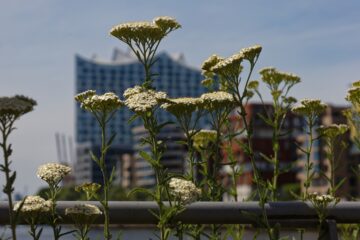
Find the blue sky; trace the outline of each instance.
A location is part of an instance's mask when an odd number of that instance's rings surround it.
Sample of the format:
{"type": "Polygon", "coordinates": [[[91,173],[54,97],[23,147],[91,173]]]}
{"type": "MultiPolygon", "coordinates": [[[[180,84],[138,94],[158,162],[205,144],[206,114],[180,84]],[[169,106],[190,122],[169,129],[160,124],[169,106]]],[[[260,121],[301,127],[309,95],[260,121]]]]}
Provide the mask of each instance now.
{"type": "MultiPolygon", "coordinates": [[[[124,45],[107,33],[113,25],[127,21],[150,20],[154,17],[164,15],[173,16],[182,24],[183,28],[173,33],[163,41],[160,50],[171,52],[183,52],[189,65],[197,67],[210,55],[214,53],[224,56],[228,56],[249,45],[262,44],[263,50],[257,68],[273,66],[283,71],[293,72],[302,77],[302,83],[293,90],[293,95],[298,98],[320,98],[328,103],[343,104],[346,90],[351,82],[360,79],[359,69],[360,65],[360,2],[355,0],[341,1],[330,0],[304,1],[293,1],[279,0],[275,1],[205,0],[189,1],[149,0],[131,0],[127,1],[113,0],[104,1],[86,0],[66,1],[44,0],[16,0],[6,1],[2,0],[0,11],[0,70],[0,96],[24,94],[35,98],[39,103],[35,111],[23,117],[17,124],[18,129],[11,138],[14,145],[13,168],[17,169],[19,176],[16,182],[17,192],[26,190],[31,195],[42,183],[35,175],[38,164],[57,161],[54,135],[57,131],[73,136],[74,122],[74,55],[77,53],[90,58],[94,54],[108,60],[114,47],[125,49],[124,45]]],[[[1,175],[0,185],[5,181],[1,175]]]]}

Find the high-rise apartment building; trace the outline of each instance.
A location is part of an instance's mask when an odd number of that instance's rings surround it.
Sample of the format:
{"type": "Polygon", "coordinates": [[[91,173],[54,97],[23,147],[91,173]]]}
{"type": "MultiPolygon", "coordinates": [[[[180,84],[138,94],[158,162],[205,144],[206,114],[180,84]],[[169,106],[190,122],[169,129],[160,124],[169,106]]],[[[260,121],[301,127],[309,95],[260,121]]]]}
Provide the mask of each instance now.
{"type": "MultiPolygon", "coordinates": [[[[303,153],[296,145],[300,145],[305,149],[308,143],[308,136],[305,131],[307,127],[304,118],[289,112],[285,120],[283,127],[284,136],[279,139],[279,158],[280,166],[284,169],[289,168],[287,171],[281,174],[278,180],[279,187],[289,184],[297,185],[304,190],[306,156],[303,153]]],[[[337,165],[335,173],[335,183],[338,184],[345,179],[342,185],[337,192],[337,196],[348,199],[360,196],[360,181],[356,172],[359,168],[360,160],[360,152],[351,141],[349,131],[341,137],[347,146],[343,149],[339,146],[336,150],[335,155],[337,158],[337,165]]],[[[263,121],[258,114],[264,115],[264,106],[261,104],[251,103],[246,106],[247,116],[248,120],[252,119],[254,130],[252,140],[256,164],[263,179],[268,180],[273,176],[273,165],[262,158],[261,154],[268,156],[273,155],[272,146],[272,128],[263,121]]],[[[315,174],[309,189],[310,192],[326,193],[330,187],[323,174],[330,178],[330,167],[328,157],[326,153],[328,150],[326,144],[322,138],[318,138],[313,144],[310,160],[312,163],[315,174]]],[[[250,160],[243,151],[239,144],[233,143],[232,150],[235,158],[243,168],[243,173],[237,180],[238,185],[237,189],[239,200],[249,197],[254,187],[253,178],[253,172],[250,160]]],[[[342,113],[346,106],[339,106],[329,105],[325,112],[319,118],[315,128],[321,125],[328,126],[332,124],[346,124],[346,120],[342,113]]],[[[230,121],[235,129],[242,129],[242,121],[235,113],[230,116],[230,121]]],[[[237,139],[245,141],[245,135],[239,135],[237,139]]],[[[317,138],[317,133],[314,129],[314,138],[317,138]]],[[[225,183],[231,179],[224,177],[225,183]]],[[[267,108],[271,110],[271,105],[266,105],[267,108]]],[[[224,153],[225,161],[227,157],[224,153]]]]}
{"type": "MultiPolygon", "coordinates": [[[[338,197],[349,199],[358,197],[360,194],[360,182],[357,173],[358,169],[358,165],[360,162],[360,152],[351,140],[349,131],[340,137],[345,144],[344,148],[339,142],[337,148],[335,148],[335,161],[336,168],[334,176],[335,178],[335,185],[339,184],[342,181],[344,181],[341,186],[336,192],[338,197]]],[[[320,174],[316,174],[309,189],[312,192],[327,193],[330,185],[320,173],[321,170],[327,177],[330,177],[330,163],[327,154],[328,148],[324,140],[320,138],[319,140],[314,143],[311,160],[313,161],[315,168],[314,170],[320,174]]],[[[347,120],[341,112],[347,108],[346,106],[339,106],[329,105],[326,111],[320,116],[318,125],[322,125],[327,126],[331,124],[346,124],[347,120]]],[[[303,173],[300,172],[299,176],[302,182],[304,178],[303,173]]]]}
{"type": "MultiPolygon", "coordinates": [[[[247,118],[248,123],[251,120],[253,124],[253,135],[251,141],[253,148],[256,165],[263,180],[270,180],[273,174],[273,164],[265,160],[261,155],[269,156],[273,156],[272,141],[272,136],[273,132],[272,128],[259,117],[259,114],[266,116],[265,107],[268,111],[272,111],[272,106],[269,104],[264,105],[259,103],[250,103],[246,106],[247,118]]],[[[295,115],[289,112],[284,122],[282,130],[283,136],[279,138],[279,158],[280,168],[283,170],[288,168],[290,171],[282,172],[278,179],[278,184],[280,187],[286,184],[297,183],[297,169],[293,166],[297,160],[296,141],[298,136],[302,134],[302,130],[304,125],[303,118],[295,115]]],[[[232,150],[234,157],[242,167],[243,173],[237,180],[237,186],[238,200],[247,199],[251,194],[254,188],[253,175],[253,169],[251,165],[250,159],[244,152],[240,145],[235,141],[232,145],[232,150]]],[[[242,119],[235,113],[229,116],[231,125],[233,129],[240,130],[243,128],[242,119]]],[[[245,134],[237,135],[237,141],[247,142],[245,134]]],[[[227,157],[226,152],[224,152],[224,158],[226,162],[227,157]]],[[[226,177],[224,177],[225,183],[230,179],[226,177]]]]}

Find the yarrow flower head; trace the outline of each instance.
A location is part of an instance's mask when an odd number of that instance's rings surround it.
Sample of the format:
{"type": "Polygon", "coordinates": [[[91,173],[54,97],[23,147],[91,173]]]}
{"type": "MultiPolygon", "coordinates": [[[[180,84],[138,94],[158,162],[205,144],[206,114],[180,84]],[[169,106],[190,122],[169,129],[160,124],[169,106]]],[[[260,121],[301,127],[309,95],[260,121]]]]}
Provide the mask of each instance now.
{"type": "Polygon", "coordinates": [[[82,191],[86,193],[87,199],[88,200],[90,200],[96,193],[101,187],[101,185],[97,183],[84,183],[80,185],[75,187],[75,191],[80,192],[82,191]]]}
{"type": "Polygon", "coordinates": [[[287,85],[292,85],[296,84],[300,82],[300,78],[296,75],[291,73],[281,72],[276,69],[277,68],[271,67],[267,67],[262,69],[259,72],[262,77],[262,81],[268,85],[269,86],[275,86],[271,88],[277,88],[282,82],[287,85]]]}
{"type": "Polygon", "coordinates": [[[222,91],[216,91],[214,92],[206,93],[202,94],[200,98],[203,99],[204,105],[205,108],[209,110],[213,110],[226,107],[228,106],[232,106],[235,104],[235,100],[233,96],[229,93],[222,91]]]}
{"type": "Polygon", "coordinates": [[[75,207],[65,209],[65,215],[71,217],[78,225],[78,223],[83,224],[91,224],[98,216],[102,215],[102,213],[100,209],[96,206],[91,204],[78,204],[74,206],[75,207]]]}
{"type": "Polygon", "coordinates": [[[126,43],[130,43],[131,41],[140,42],[151,42],[158,41],[162,38],[164,37],[164,33],[162,29],[157,25],[151,22],[148,22],[145,21],[141,22],[135,22],[123,23],[115,26],[110,30],[110,34],[113,36],[126,43]]]}
{"type": "Polygon", "coordinates": [[[205,78],[205,79],[201,81],[201,83],[204,87],[208,88],[212,88],[211,87],[214,83],[214,79],[212,78],[205,78]]]}
{"type": "Polygon", "coordinates": [[[190,181],[178,178],[172,178],[169,182],[169,186],[170,194],[174,197],[176,201],[178,201],[182,204],[189,204],[197,200],[201,193],[201,190],[195,186],[195,184],[190,181]]]}
{"type": "Polygon", "coordinates": [[[124,98],[126,99],[133,95],[138,94],[142,92],[143,92],[144,89],[140,86],[136,85],[138,86],[134,86],[136,87],[126,89],[124,93],[123,94],[124,98]]]}
{"type": "Polygon", "coordinates": [[[148,112],[153,110],[158,104],[167,99],[167,94],[164,92],[157,92],[151,89],[145,89],[139,86],[135,86],[134,88],[127,89],[124,94],[125,99],[125,105],[130,109],[136,113],[140,114],[148,112]]]}
{"type": "Polygon", "coordinates": [[[125,104],[119,99],[117,95],[111,92],[106,93],[102,95],[96,95],[96,92],[92,90],[89,90],[82,93],[80,93],[75,96],[75,100],[81,103],[81,108],[85,109],[92,112],[96,111],[105,112],[111,112],[119,108],[125,104]]]}
{"type": "Polygon", "coordinates": [[[360,111],[360,106],[353,106],[352,108],[346,109],[342,111],[342,114],[346,117],[350,132],[350,136],[351,138],[355,143],[359,141],[360,144],[359,138],[360,139],[359,135],[360,129],[360,119],[359,115],[360,111]]]}
{"type": "Polygon", "coordinates": [[[214,54],[209,57],[209,58],[204,61],[201,67],[202,70],[207,71],[211,71],[211,68],[221,61],[223,60],[223,58],[215,54],[214,54]]]}
{"type": "Polygon", "coordinates": [[[333,139],[337,137],[338,136],[343,134],[349,130],[349,128],[347,125],[343,124],[332,124],[328,126],[320,126],[317,130],[319,134],[326,137],[330,139],[333,139]]]}
{"type": "Polygon", "coordinates": [[[174,30],[181,28],[181,26],[174,18],[166,16],[160,16],[162,17],[157,17],[153,19],[154,24],[161,28],[164,33],[166,34],[174,30]]]}
{"type": "Polygon", "coordinates": [[[49,163],[42,165],[38,168],[37,175],[39,178],[45,181],[50,185],[56,185],[67,175],[71,172],[71,168],[65,165],[60,164],[56,163],[49,163]]]}
{"type": "Polygon", "coordinates": [[[39,196],[26,196],[22,205],[22,202],[17,202],[14,206],[13,210],[16,211],[20,210],[21,213],[24,214],[31,216],[32,215],[40,213],[48,213],[51,211],[52,207],[52,201],[43,199],[39,196]]]}
{"type": "Polygon", "coordinates": [[[259,83],[258,81],[254,80],[252,81],[250,81],[247,86],[247,88],[251,90],[255,90],[258,89],[259,83]]]}
{"type": "Polygon", "coordinates": [[[317,99],[304,99],[299,102],[301,103],[297,105],[292,108],[292,112],[293,112],[297,114],[306,116],[311,117],[319,116],[321,114],[326,110],[327,106],[325,103],[321,102],[321,100],[317,99]]]}
{"type": "Polygon", "coordinates": [[[132,40],[138,43],[153,43],[160,40],[170,32],[177,29],[182,26],[173,18],[164,16],[162,17],[157,17],[153,19],[153,22],[149,22],[145,21],[141,22],[132,22],[120,24],[113,27],[110,31],[111,35],[128,44],[131,44],[132,40]]]}
{"type": "Polygon", "coordinates": [[[259,45],[255,45],[250,47],[244,48],[240,51],[244,57],[244,59],[248,60],[249,62],[254,63],[259,56],[262,50],[262,47],[259,45]]]}
{"type": "Polygon", "coordinates": [[[210,130],[202,129],[194,134],[192,137],[193,145],[196,150],[201,151],[207,148],[207,146],[208,148],[210,143],[214,143],[216,141],[217,133],[215,130],[210,130]]]}
{"type": "Polygon", "coordinates": [[[102,213],[100,209],[97,206],[89,204],[78,204],[71,208],[66,208],[65,213],[65,215],[83,215],[87,216],[102,215],[102,213]]]}
{"type": "Polygon", "coordinates": [[[17,96],[9,97],[0,97],[0,117],[5,116],[9,116],[9,115],[13,116],[17,118],[33,110],[34,106],[38,105],[37,104],[36,101],[30,98],[20,95],[15,95],[17,96]]]}
{"type": "Polygon", "coordinates": [[[308,197],[310,201],[311,201],[319,205],[322,205],[327,206],[328,204],[337,200],[336,198],[330,195],[326,194],[321,195],[316,192],[312,193],[309,193],[308,197]]]}
{"type": "Polygon", "coordinates": [[[360,104],[360,79],[359,81],[353,82],[351,88],[348,90],[347,95],[345,99],[353,104],[360,104]]]}
{"type": "Polygon", "coordinates": [[[241,65],[241,63],[244,58],[243,54],[241,52],[233,55],[220,61],[215,65],[210,70],[220,75],[227,76],[231,76],[236,75],[236,76],[240,75],[241,72],[243,68],[241,65]]]}
{"type": "Polygon", "coordinates": [[[202,108],[203,104],[203,99],[199,98],[185,97],[181,98],[169,99],[166,99],[164,104],[161,105],[161,109],[162,108],[177,116],[180,115],[186,114],[190,114],[196,110],[202,108]]]}

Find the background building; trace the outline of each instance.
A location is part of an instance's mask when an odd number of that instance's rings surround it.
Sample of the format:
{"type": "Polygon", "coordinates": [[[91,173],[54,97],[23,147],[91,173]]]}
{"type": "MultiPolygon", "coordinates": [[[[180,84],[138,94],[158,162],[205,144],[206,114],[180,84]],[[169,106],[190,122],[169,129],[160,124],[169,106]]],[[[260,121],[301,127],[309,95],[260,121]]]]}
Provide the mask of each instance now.
{"type": "MultiPolygon", "coordinates": [[[[75,184],[79,185],[80,183],[88,182],[103,183],[102,173],[99,167],[94,160],[91,159],[90,151],[96,156],[100,156],[101,152],[100,153],[101,146],[93,145],[89,142],[78,144],[76,150],[77,160],[74,166],[74,172],[75,184]]],[[[121,184],[121,173],[118,169],[122,155],[127,154],[133,154],[132,150],[119,146],[113,145],[109,150],[106,156],[106,169],[109,177],[114,166],[116,170],[113,183],[116,184],[121,184]]]]}
{"type": "MultiPolygon", "coordinates": [[[[288,189],[284,189],[279,193],[290,198],[290,195],[285,193],[292,186],[295,191],[297,185],[302,191],[305,178],[305,168],[306,156],[297,148],[296,143],[306,148],[308,139],[304,131],[306,124],[303,117],[288,113],[286,120],[283,127],[283,132],[287,134],[280,138],[279,144],[280,146],[279,158],[281,168],[291,167],[290,170],[280,175],[278,182],[280,188],[288,184],[288,189]]],[[[335,155],[338,157],[337,162],[337,168],[335,172],[335,182],[338,183],[344,179],[344,184],[337,190],[337,196],[348,199],[359,196],[360,190],[358,167],[360,162],[360,152],[351,141],[349,132],[341,136],[346,145],[342,152],[338,147],[335,155]]],[[[272,156],[272,128],[261,119],[257,114],[264,114],[264,108],[262,104],[250,103],[246,108],[248,120],[252,119],[254,131],[252,141],[257,166],[263,179],[271,179],[273,172],[273,165],[262,158],[260,154],[261,153],[267,156],[272,156]]],[[[320,139],[314,142],[310,160],[313,164],[314,178],[309,189],[310,192],[317,192],[325,194],[329,188],[329,184],[321,173],[322,171],[326,176],[330,177],[330,172],[329,161],[326,154],[327,148],[323,139],[320,139]]],[[[253,178],[253,173],[249,158],[244,153],[238,143],[233,143],[232,148],[235,158],[243,167],[243,174],[237,179],[239,200],[249,197],[254,187],[253,178]]],[[[329,105],[325,113],[319,119],[317,126],[335,124],[346,124],[346,119],[341,113],[347,107],[329,105]]],[[[242,129],[242,122],[236,114],[229,115],[233,129],[242,129]]],[[[245,135],[239,135],[238,140],[246,141],[245,135]]],[[[225,177],[224,180],[225,184],[229,179],[225,177]]],[[[313,132],[315,139],[316,137],[316,131],[313,132]]],[[[224,151],[225,162],[227,157],[224,151]]],[[[266,107],[271,108],[268,104],[266,107]]]]}
{"type": "MultiPolygon", "coordinates": [[[[338,189],[337,194],[339,197],[348,199],[359,196],[360,186],[358,177],[356,173],[358,170],[358,165],[360,162],[360,153],[356,146],[351,141],[349,132],[346,132],[341,138],[347,146],[342,151],[340,145],[336,149],[335,156],[337,157],[336,161],[335,180],[335,185],[344,179],[345,180],[341,187],[338,189]]],[[[326,154],[327,150],[327,147],[323,139],[315,142],[312,154],[312,161],[314,162],[315,170],[318,174],[316,174],[314,179],[312,182],[309,190],[326,194],[330,184],[320,174],[320,170],[326,174],[326,176],[330,177],[330,164],[326,154]]],[[[346,119],[341,112],[346,109],[346,106],[339,106],[329,105],[326,111],[319,119],[318,125],[322,125],[326,126],[332,124],[348,124],[346,119]]],[[[300,171],[299,178],[303,183],[304,176],[300,171]]]]}
{"type": "MultiPolygon", "coordinates": [[[[270,112],[273,106],[269,105],[265,105],[258,103],[249,103],[246,107],[248,121],[252,121],[254,130],[252,140],[252,144],[254,152],[256,164],[259,170],[261,177],[266,180],[270,180],[273,175],[273,164],[266,161],[261,155],[271,156],[273,155],[272,144],[272,136],[273,132],[271,127],[262,120],[259,116],[259,114],[266,115],[265,106],[270,112]]],[[[304,123],[302,118],[291,113],[288,113],[282,129],[284,134],[279,140],[279,147],[280,145],[279,156],[280,168],[284,170],[288,168],[291,170],[282,173],[277,180],[280,188],[286,184],[298,184],[296,164],[297,159],[296,142],[297,138],[302,132],[302,128],[304,123]]],[[[239,200],[248,198],[254,189],[253,172],[250,160],[245,154],[239,144],[233,141],[232,150],[235,158],[243,168],[243,174],[237,179],[239,200]]],[[[229,117],[233,129],[240,130],[243,126],[241,118],[234,112],[229,117]]],[[[237,141],[246,141],[246,136],[244,134],[237,136],[237,141]]],[[[224,160],[228,159],[224,151],[224,160]]],[[[230,179],[225,178],[224,181],[228,181],[230,179]]]]}
{"type": "MultiPolygon", "coordinates": [[[[97,59],[98,58],[88,59],[76,55],[76,94],[90,89],[95,90],[100,94],[111,91],[115,93],[121,98],[126,89],[143,83],[144,75],[144,70],[142,65],[138,62],[137,58],[128,53],[115,49],[113,55],[112,61],[105,62],[97,59]]],[[[154,82],[154,87],[159,91],[164,91],[171,97],[199,97],[205,90],[201,84],[202,77],[201,72],[197,69],[187,66],[182,55],[172,56],[164,52],[157,55],[157,60],[152,69],[152,73],[158,74],[157,78],[154,82]]],[[[133,142],[131,129],[142,124],[140,118],[128,125],[128,121],[133,114],[128,108],[123,108],[116,113],[113,119],[108,125],[108,133],[116,132],[117,135],[113,143],[116,145],[121,145],[125,147],[132,148],[133,142]]],[[[78,102],[76,105],[76,143],[89,142],[96,145],[100,145],[100,129],[97,124],[95,118],[89,113],[80,108],[78,102]]],[[[159,122],[173,120],[172,116],[164,111],[160,111],[159,118],[159,122]]],[[[204,120],[199,124],[206,124],[204,120]]]]}
{"type": "MultiPolygon", "coordinates": [[[[144,70],[142,65],[138,61],[136,57],[129,52],[125,53],[115,48],[111,61],[103,61],[96,58],[88,59],[77,55],[75,59],[76,75],[76,94],[90,89],[96,90],[97,94],[102,94],[109,91],[113,92],[122,98],[123,93],[126,89],[143,83],[144,75],[144,70]]],[[[197,97],[206,91],[201,84],[202,76],[199,70],[189,66],[185,63],[183,55],[170,55],[164,52],[157,55],[157,60],[152,69],[152,73],[158,74],[154,83],[156,90],[165,92],[171,97],[197,97]]],[[[94,117],[89,113],[80,108],[79,104],[76,102],[76,127],[77,159],[76,168],[80,171],[76,181],[84,180],[97,179],[94,164],[88,153],[90,149],[96,151],[101,146],[100,129],[94,117]]],[[[113,149],[109,156],[120,161],[122,154],[132,152],[134,145],[140,143],[137,137],[133,138],[133,133],[142,135],[138,131],[136,127],[141,126],[142,122],[139,118],[128,125],[128,121],[133,114],[128,108],[120,108],[109,123],[107,131],[109,136],[114,133],[117,134],[113,142],[113,149]]],[[[110,163],[109,169],[115,165],[122,169],[117,169],[118,173],[130,174],[131,173],[123,169],[131,169],[145,173],[146,167],[142,168],[136,164],[135,169],[124,163],[110,163]]],[[[159,122],[165,122],[171,120],[175,120],[170,114],[162,110],[159,110],[159,122]]],[[[136,183],[142,185],[147,185],[139,180],[140,178],[135,175],[127,175],[123,178],[129,180],[132,176],[136,176],[136,181],[123,183],[127,186],[136,183]]],[[[177,167],[183,164],[183,158],[177,158],[172,161],[181,161],[173,164],[177,167]]],[[[199,127],[204,127],[206,123],[205,118],[199,122],[199,127]]],[[[123,159],[132,158],[131,154],[123,159]]]]}
{"type": "MultiPolygon", "coordinates": [[[[155,173],[149,163],[140,156],[139,152],[144,151],[151,154],[150,147],[142,144],[142,139],[148,135],[147,131],[142,125],[137,127],[133,128],[134,142],[134,155],[124,155],[122,159],[123,168],[122,169],[122,187],[128,188],[136,186],[145,187],[153,187],[156,183],[155,173]]],[[[158,136],[158,141],[162,141],[165,144],[166,148],[163,153],[161,160],[161,165],[171,173],[182,174],[186,171],[186,162],[187,150],[185,146],[179,143],[179,141],[184,141],[185,137],[181,129],[174,125],[166,125],[160,132],[158,136]]]]}

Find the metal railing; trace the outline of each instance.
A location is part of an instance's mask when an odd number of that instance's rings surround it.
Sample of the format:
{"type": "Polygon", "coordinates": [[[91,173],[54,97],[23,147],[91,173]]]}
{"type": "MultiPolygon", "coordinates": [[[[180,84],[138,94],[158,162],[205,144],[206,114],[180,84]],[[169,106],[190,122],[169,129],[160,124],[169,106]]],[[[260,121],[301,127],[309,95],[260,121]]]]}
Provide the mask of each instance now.
{"type": "MultiPolygon", "coordinates": [[[[174,222],[180,221],[185,224],[252,224],[257,225],[254,221],[254,216],[261,217],[261,209],[258,202],[197,202],[190,205],[174,219],[174,222]]],[[[271,224],[279,223],[283,227],[287,228],[302,227],[306,228],[315,227],[318,223],[318,218],[315,210],[309,202],[295,201],[289,201],[287,202],[281,202],[267,203],[265,207],[268,219],[271,224]]],[[[151,212],[158,210],[156,202],[132,201],[109,201],[110,215],[110,222],[113,224],[156,224],[157,220],[151,212]]],[[[328,212],[327,219],[329,239],[338,239],[336,225],[338,223],[360,223],[360,202],[340,202],[334,206],[329,206],[327,210],[328,212]]],[[[99,202],[73,201],[59,201],[57,204],[57,211],[62,217],[62,224],[70,224],[74,222],[71,219],[65,216],[65,209],[74,205],[88,203],[100,206],[99,202]]],[[[9,223],[8,210],[8,203],[3,200],[0,204],[0,225],[4,225],[9,223]]],[[[103,220],[100,216],[95,222],[101,224],[103,220]]]]}

